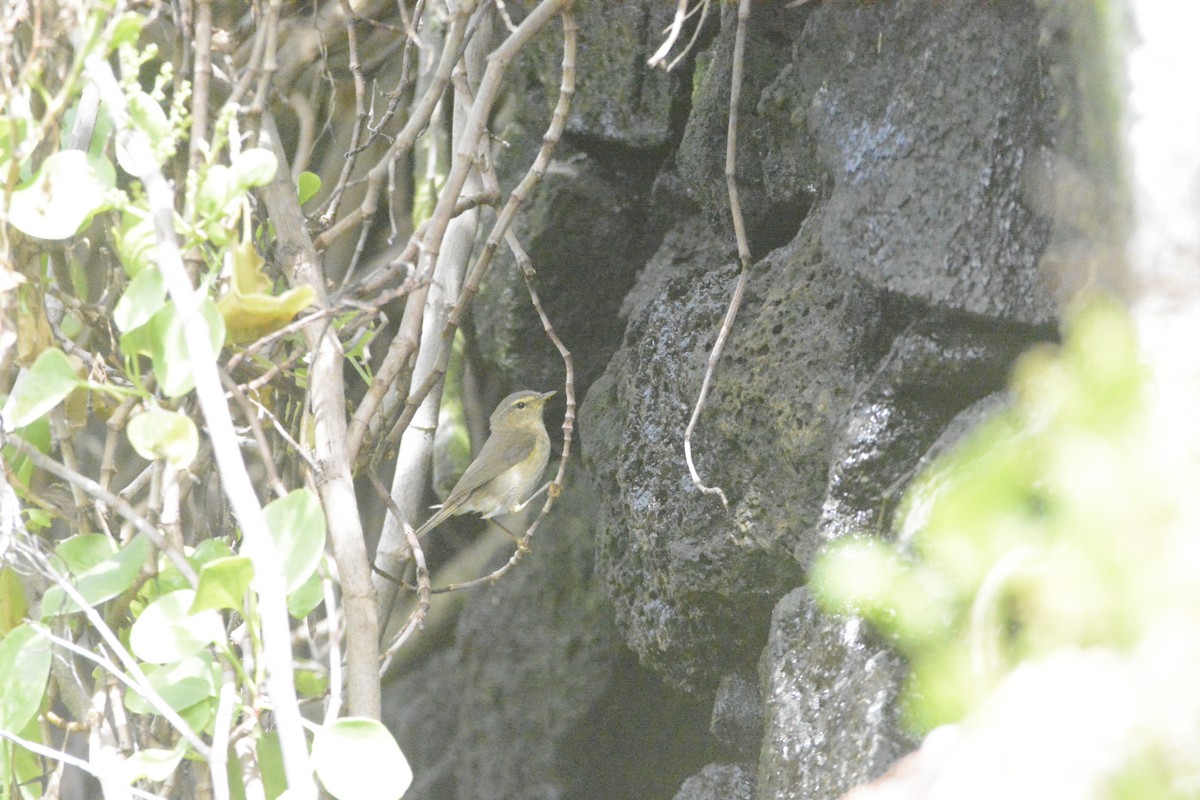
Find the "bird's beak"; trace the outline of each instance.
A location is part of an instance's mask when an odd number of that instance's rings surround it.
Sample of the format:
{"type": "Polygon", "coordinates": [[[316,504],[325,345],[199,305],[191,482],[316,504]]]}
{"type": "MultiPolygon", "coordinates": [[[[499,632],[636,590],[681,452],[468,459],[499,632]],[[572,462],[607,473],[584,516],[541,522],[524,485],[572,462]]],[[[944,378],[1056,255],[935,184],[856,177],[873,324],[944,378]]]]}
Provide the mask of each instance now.
{"type": "Polygon", "coordinates": [[[540,394],[539,397],[539,401],[543,403],[552,397],[557,394],[557,391],[553,390],[548,392],[540,394]]]}

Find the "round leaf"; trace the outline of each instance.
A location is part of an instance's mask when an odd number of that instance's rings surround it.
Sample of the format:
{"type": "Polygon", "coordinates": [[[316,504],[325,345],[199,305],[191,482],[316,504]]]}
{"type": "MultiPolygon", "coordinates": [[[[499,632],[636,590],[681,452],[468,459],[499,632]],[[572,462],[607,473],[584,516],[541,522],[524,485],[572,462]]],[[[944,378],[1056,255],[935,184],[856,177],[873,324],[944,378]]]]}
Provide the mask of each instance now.
{"type": "Polygon", "coordinates": [[[9,430],[26,426],[51,410],[82,382],[66,354],[56,348],[49,348],[41,353],[27,373],[21,376],[4,407],[5,427],[9,430]]]}
{"type": "MultiPolygon", "coordinates": [[[[173,710],[180,712],[199,703],[216,698],[219,688],[219,670],[208,654],[199,654],[175,663],[163,665],[148,664],[143,667],[148,683],[173,710]]],[[[133,689],[126,689],[125,705],[131,712],[142,714],[156,714],[155,708],[133,689]]]]}
{"type": "Polygon", "coordinates": [[[135,753],[126,760],[124,765],[125,779],[131,784],[138,779],[145,778],[155,782],[162,782],[168,779],[181,761],[186,750],[186,741],[181,739],[179,744],[172,750],[160,748],[146,748],[135,753]]]}
{"type": "Polygon", "coordinates": [[[230,167],[233,179],[240,190],[268,184],[274,176],[277,168],[277,161],[273,152],[264,148],[251,148],[240,153],[233,161],[230,167]]]}
{"type": "Polygon", "coordinates": [[[209,561],[201,566],[195,600],[190,610],[194,613],[208,609],[217,609],[228,608],[240,610],[254,574],[252,563],[249,558],[240,556],[230,556],[209,561]]]}
{"type": "Polygon", "coordinates": [[[113,320],[121,332],[128,332],[148,322],[164,304],[166,292],[161,273],[158,269],[141,269],[134,277],[117,303],[113,312],[113,320]]]}
{"type": "Polygon", "coordinates": [[[198,450],[199,441],[196,426],[186,414],[153,407],[132,418],[127,425],[127,436],[137,452],[148,460],[164,459],[178,470],[186,469],[195,457],[198,450]]]}
{"type": "Polygon", "coordinates": [[[309,489],[298,489],[281,498],[273,501],[264,508],[268,528],[277,552],[283,563],[288,593],[293,592],[304,584],[317,568],[325,548],[325,521],[322,509],[315,495],[309,489]]]}
{"type": "Polygon", "coordinates": [[[324,593],[320,573],[315,571],[296,591],[289,592],[287,599],[287,605],[290,615],[296,619],[303,619],[317,607],[324,600],[324,593]]]}
{"type": "MultiPolygon", "coordinates": [[[[132,586],[149,554],[149,539],[143,535],[138,535],[119,551],[116,555],[101,562],[79,574],[74,583],[78,592],[91,606],[121,594],[132,586]]],[[[42,618],[64,613],[71,613],[81,610],[74,600],[68,596],[60,586],[54,585],[47,590],[42,601],[42,618]]]]}
{"type": "Polygon", "coordinates": [[[396,800],[402,797],[412,783],[413,777],[409,764],[387,728],[377,721],[364,718],[342,718],[317,731],[313,745],[312,755],[314,768],[326,790],[338,800],[396,800]]]}
{"type": "Polygon", "coordinates": [[[67,150],[49,155],[31,184],[12,193],[9,208],[9,221],[24,233],[41,239],[60,240],[72,236],[91,215],[103,208],[107,192],[115,185],[115,172],[111,164],[103,157],[93,157],[79,150],[67,150]]]}
{"type": "Polygon", "coordinates": [[[306,203],[315,196],[320,189],[322,184],[320,177],[312,172],[304,171],[299,175],[298,182],[298,197],[301,205],[306,203]]]}
{"type": "Polygon", "coordinates": [[[217,612],[208,610],[193,614],[187,613],[197,594],[191,590],[179,590],[163,595],[148,606],[134,623],[130,635],[130,648],[137,657],[151,663],[163,664],[181,660],[200,651],[208,645],[224,636],[221,618],[217,612]]]}
{"type": "MultiPolygon", "coordinates": [[[[182,322],[176,305],[169,301],[154,317],[150,343],[155,373],[164,394],[172,398],[181,396],[194,388],[194,371],[190,352],[187,346],[182,322]]],[[[204,300],[200,306],[200,313],[208,327],[213,353],[219,353],[224,341],[225,333],[224,323],[214,304],[209,300],[204,300]]]]}
{"type": "Polygon", "coordinates": [[[21,732],[38,711],[44,697],[51,661],[51,647],[49,641],[40,635],[32,627],[23,624],[14,629],[0,641],[0,729],[16,734],[21,732]]]}
{"type": "Polygon", "coordinates": [[[68,570],[75,575],[80,575],[113,557],[119,550],[109,537],[102,534],[79,534],[60,542],[55,548],[55,554],[62,559],[68,570]]]}

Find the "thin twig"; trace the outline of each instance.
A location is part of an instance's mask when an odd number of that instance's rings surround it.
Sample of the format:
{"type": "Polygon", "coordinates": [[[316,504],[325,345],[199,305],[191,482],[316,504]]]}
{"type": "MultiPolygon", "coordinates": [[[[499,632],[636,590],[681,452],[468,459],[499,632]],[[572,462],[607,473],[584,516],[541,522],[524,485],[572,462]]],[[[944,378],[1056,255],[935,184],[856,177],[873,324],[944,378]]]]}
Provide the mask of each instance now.
{"type": "Polygon", "coordinates": [[[737,114],[742,81],[747,22],[750,14],[750,0],[740,0],[737,15],[737,24],[733,57],[725,174],[741,269],[730,303],[709,358],[698,397],[684,436],[685,459],[693,484],[703,493],[717,495],[727,510],[728,501],[721,487],[705,485],[699,475],[692,456],[691,439],[706,401],[712,377],[741,304],[750,268],[750,253],[738,196],[736,177],[736,156],[737,114]]]}
{"type": "Polygon", "coordinates": [[[647,60],[647,66],[653,68],[659,65],[667,56],[681,33],[684,22],[688,15],[688,8],[689,0],[678,0],[676,10],[672,22],[667,30],[667,37],[657,51],[647,60]]]}
{"type": "MultiPolygon", "coordinates": [[[[335,218],[344,192],[347,187],[358,156],[377,140],[396,112],[415,77],[412,73],[413,51],[420,43],[417,28],[423,13],[425,0],[418,0],[413,12],[416,23],[409,23],[404,3],[400,3],[400,11],[406,23],[404,29],[406,40],[402,58],[401,74],[396,88],[391,91],[388,105],[375,126],[366,125],[370,137],[361,142],[361,131],[356,127],[347,150],[346,159],[338,179],[318,215],[325,226],[335,218]]],[[[373,24],[381,23],[369,20],[373,24]]]]}
{"type": "MultiPolygon", "coordinates": [[[[0,728],[0,737],[5,739],[32,753],[79,769],[98,780],[102,777],[89,761],[75,757],[66,752],[55,749],[34,741],[25,739],[0,728]]],[[[153,794],[133,787],[124,787],[131,795],[148,800],[168,800],[160,795],[153,794]]]]}
{"type": "Polygon", "coordinates": [[[556,333],[540,302],[533,282],[535,274],[531,261],[512,230],[506,234],[506,241],[510,246],[525,279],[532,303],[543,325],[545,333],[558,350],[563,360],[566,373],[565,386],[566,410],[563,423],[563,447],[556,476],[549,486],[547,498],[538,515],[519,541],[513,554],[505,564],[486,576],[459,584],[453,584],[434,591],[439,592],[457,591],[496,581],[514,567],[530,549],[534,534],[553,506],[555,500],[561,492],[570,453],[576,406],[573,361],[570,353],[556,333]]]}
{"type": "MultiPolygon", "coordinates": [[[[562,12],[564,46],[559,96],[540,149],[524,178],[512,192],[497,218],[450,314],[443,332],[441,356],[425,381],[410,394],[400,417],[386,437],[386,441],[395,441],[411,420],[427,394],[444,375],[449,361],[450,350],[448,346],[487,273],[500,240],[506,236],[517,213],[534,188],[541,182],[565,127],[576,85],[576,57],[578,28],[572,13],[567,9],[562,12]]],[[[498,195],[501,189],[489,158],[480,162],[487,193],[498,195]]],[[[456,90],[468,93],[470,88],[463,85],[456,90]]]]}
{"type": "Polygon", "coordinates": [[[193,568],[183,555],[173,548],[158,529],[134,509],[125,499],[108,491],[86,476],[68,469],[17,436],[7,436],[4,443],[12,447],[30,460],[36,468],[53,475],[78,488],[87,495],[109,507],[133,525],[139,532],[144,534],[162,551],[168,556],[193,587],[197,585],[198,578],[193,568]]]}
{"type": "Polygon", "coordinates": [[[409,151],[420,133],[428,124],[433,112],[449,81],[453,67],[458,58],[458,50],[465,38],[467,18],[460,12],[451,20],[438,67],[427,91],[410,115],[405,125],[379,162],[368,172],[366,189],[361,204],[344,218],[330,226],[338,204],[332,201],[320,217],[320,225],[329,227],[312,242],[318,251],[325,249],[347,231],[361,224],[369,225],[377,208],[378,198],[390,165],[409,151]]]}
{"type": "Polygon", "coordinates": [[[268,482],[277,497],[283,498],[288,492],[281,480],[275,467],[275,461],[269,443],[263,430],[254,406],[229,374],[222,369],[221,374],[222,383],[228,394],[238,405],[246,422],[249,426],[259,449],[259,460],[265,471],[268,482]]]}

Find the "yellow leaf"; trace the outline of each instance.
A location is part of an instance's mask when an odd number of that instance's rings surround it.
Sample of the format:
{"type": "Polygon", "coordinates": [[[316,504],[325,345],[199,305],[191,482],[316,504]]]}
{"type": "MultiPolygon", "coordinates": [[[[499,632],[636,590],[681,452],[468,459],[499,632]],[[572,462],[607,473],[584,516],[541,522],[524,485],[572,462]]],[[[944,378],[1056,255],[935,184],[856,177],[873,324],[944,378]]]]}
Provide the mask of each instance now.
{"type": "Polygon", "coordinates": [[[250,242],[242,242],[231,247],[226,254],[226,267],[231,277],[228,291],[219,298],[217,307],[226,324],[227,341],[237,344],[249,343],[285,326],[300,312],[312,304],[316,298],[315,290],[309,286],[300,286],[278,295],[268,294],[272,281],[263,271],[264,261],[250,242]]]}

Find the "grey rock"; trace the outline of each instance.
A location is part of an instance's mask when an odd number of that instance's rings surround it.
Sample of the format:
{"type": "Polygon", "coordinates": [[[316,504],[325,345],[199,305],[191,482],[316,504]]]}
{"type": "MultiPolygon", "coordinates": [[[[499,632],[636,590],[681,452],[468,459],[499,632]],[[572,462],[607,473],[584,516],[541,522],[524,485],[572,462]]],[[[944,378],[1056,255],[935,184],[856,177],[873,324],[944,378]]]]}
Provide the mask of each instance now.
{"type": "Polygon", "coordinates": [[[853,278],[830,267],[813,235],[816,226],[807,226],[793,242],[758,263],[692,446],[698,469],[707,482],[723,486],[732,501],[728,515],[716,499],[694,490],[682,457],[683,432],[736,277],[731,265],[711,271],[704,261],[661,285],[658,294],[630,322],[624,345],[589,393],[579,419],[585,462],[604,499],[597,542],[597,568],[611,592],[622,636],[646,664],[679,687],[710,693],[722,675],[750,664],[765,640],[766,620],[777,599],[804,577],[791,552],[816,524],[827,481],[827,457],[839,419],[850,405],[864,372],[861,353],[869,351],[881,319],[878,295],[853,278]]]}
{"type": "Polygon", "coordinates": [[[707,765],[697,774],[687,779],[673,800],[752,800],[754,788],[753,770],[738,764],[723,764],[716,763],[707,765]]]}
{"type": "Polygon", "coordinates": [[[859,619],[834,619],[823,614],[805,589],[796,589],[780,601],[773,614],[770,642],[763,652],[760,667],[766,722],[755,797],[760,800],[832,800],[856,785],[880,776],[891,763],[916,745],[901,725],[898,697],[905,672],[901,660],[873,636],[859,619]]]}

